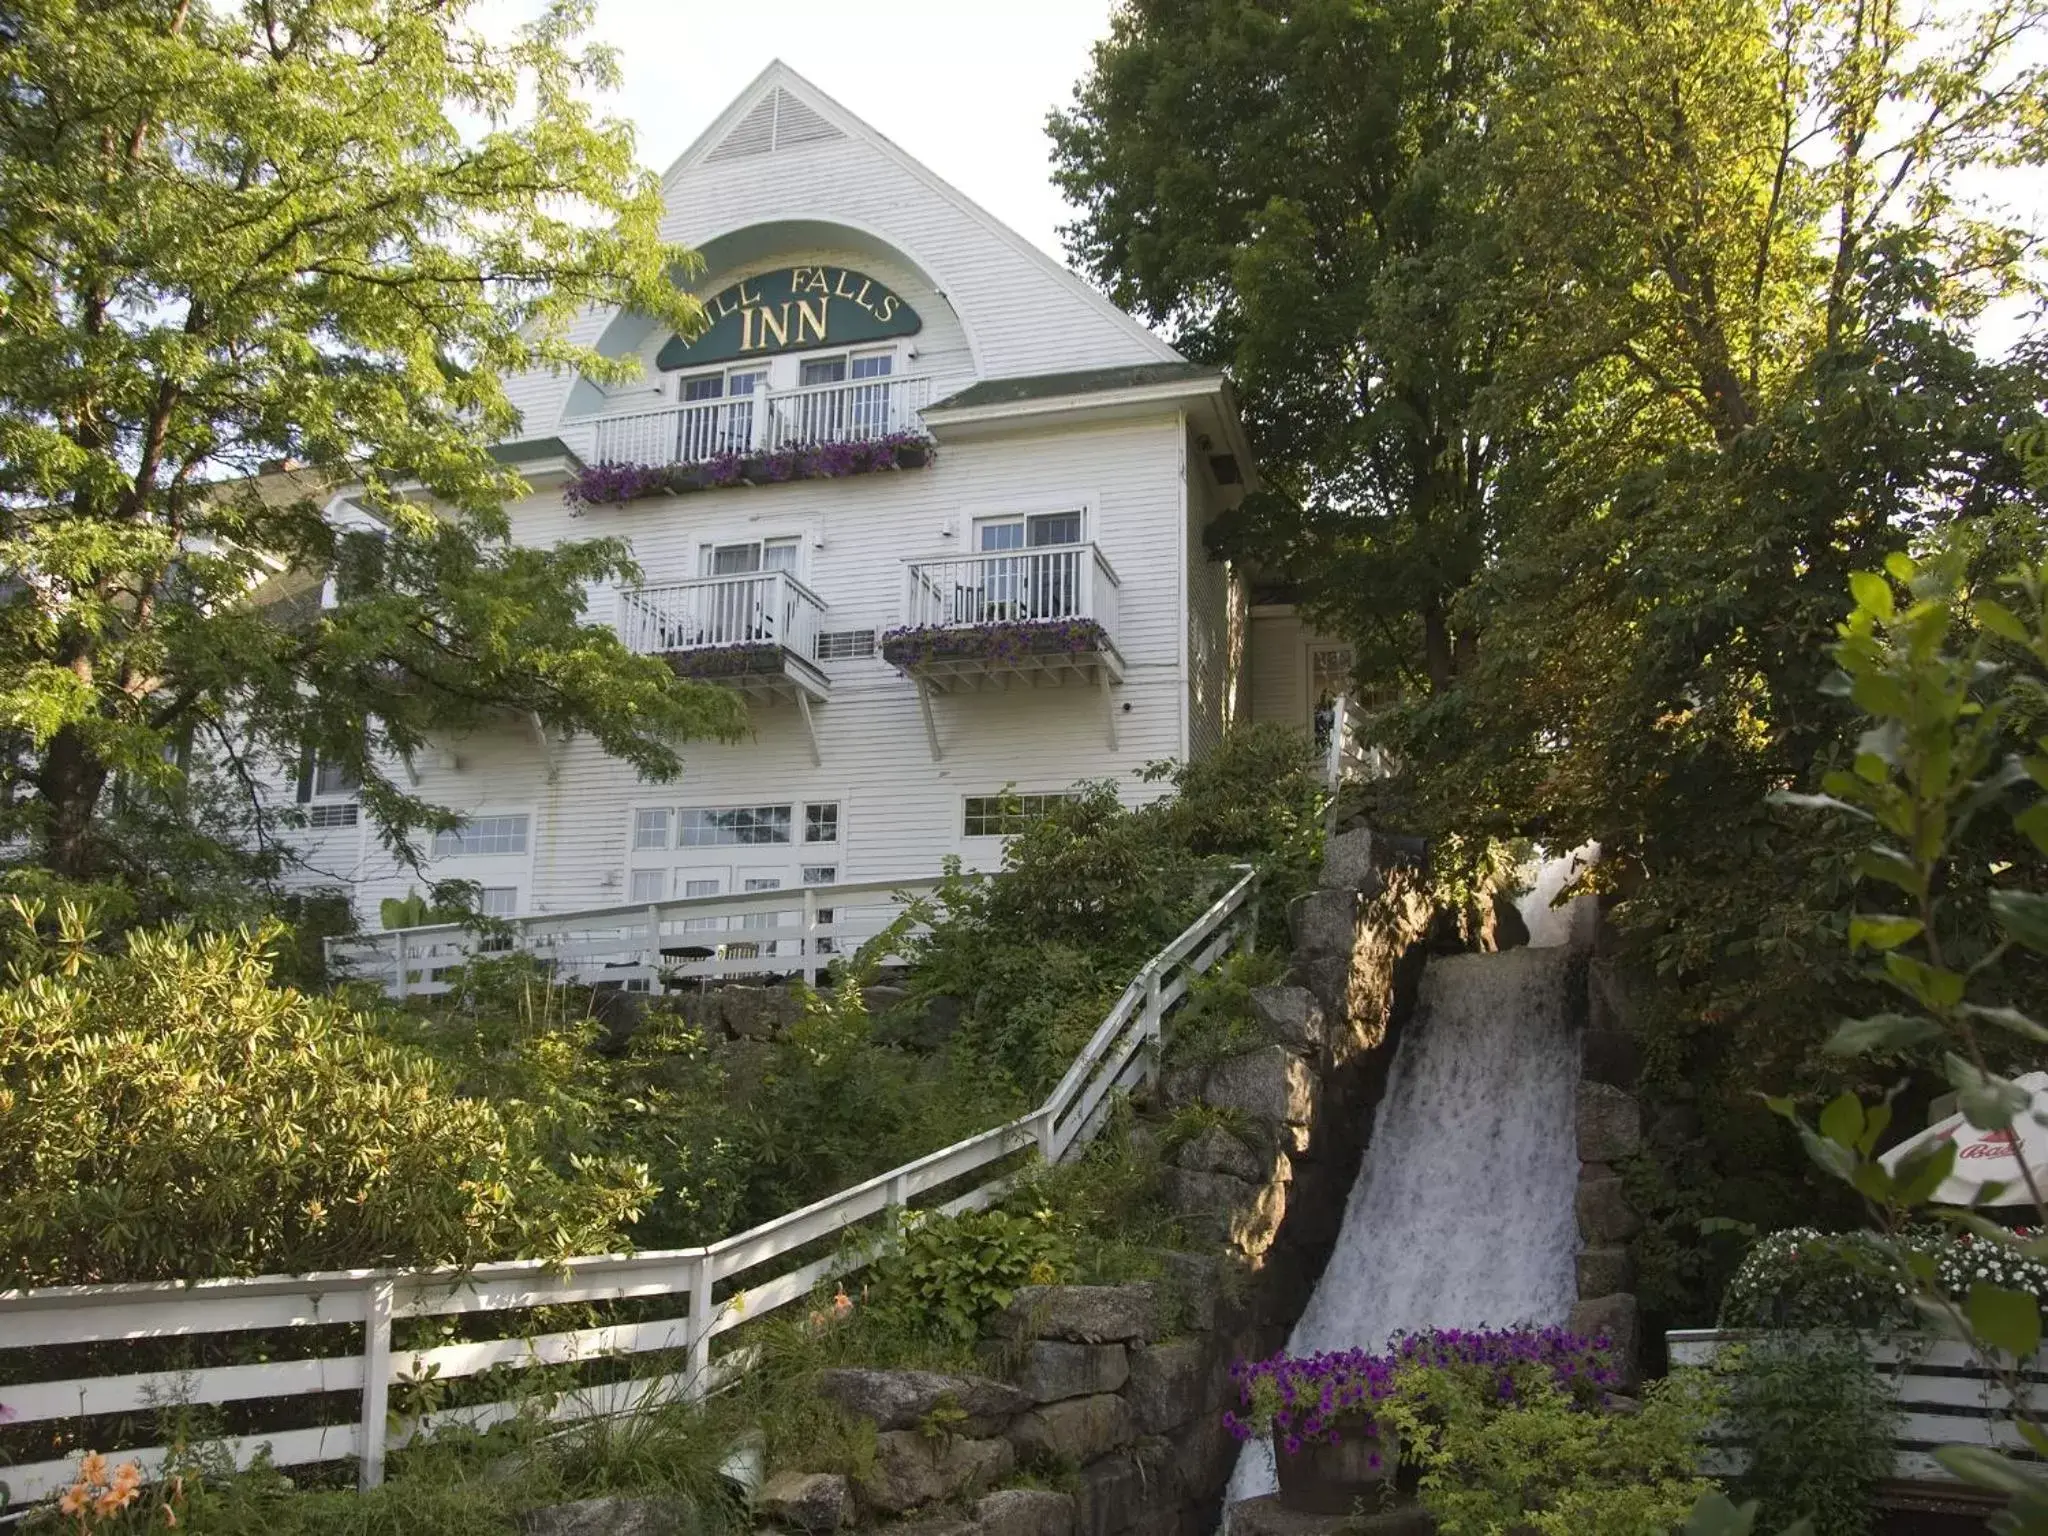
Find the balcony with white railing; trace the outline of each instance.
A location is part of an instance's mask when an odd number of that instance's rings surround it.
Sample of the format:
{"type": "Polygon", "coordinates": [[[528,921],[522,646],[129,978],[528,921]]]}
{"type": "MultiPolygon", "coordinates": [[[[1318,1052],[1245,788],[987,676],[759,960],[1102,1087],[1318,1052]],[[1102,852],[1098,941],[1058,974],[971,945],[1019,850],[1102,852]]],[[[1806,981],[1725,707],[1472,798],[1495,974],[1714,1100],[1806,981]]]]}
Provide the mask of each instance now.
{"type": "Polygon", "coordinates": [[[822,701],[829,696],[829,680],[813,659],[825,603],[787,571],[763,571],[627,589],[619,592],[616,627],[623,644],[636,653],[663,656],[681,676],[730,685],[753,695],[822,701]]]}
{"type": "Polygon", "coordinates": [[[872,443],[921,431],[921,412],[930,401],[931,381],[927,376],[888,376],[693,401],[597,417],[592,423],[590,462],[653,465],[693,465],[723,458],[745,458],[839,444],[872,443]]]}
{"type": "Polygon", "coordinates": [[[1123,663],[1115,642],[1120,581],[1098,546],[1086,543],[977,553],[906,563],[901,624],[884,636],[883,655],[908,674],[943,691],[958,687],[1003,686],[1021,677],[1032,683],[1071,674],[1106,683],[1121,679],[1123,663]]]}

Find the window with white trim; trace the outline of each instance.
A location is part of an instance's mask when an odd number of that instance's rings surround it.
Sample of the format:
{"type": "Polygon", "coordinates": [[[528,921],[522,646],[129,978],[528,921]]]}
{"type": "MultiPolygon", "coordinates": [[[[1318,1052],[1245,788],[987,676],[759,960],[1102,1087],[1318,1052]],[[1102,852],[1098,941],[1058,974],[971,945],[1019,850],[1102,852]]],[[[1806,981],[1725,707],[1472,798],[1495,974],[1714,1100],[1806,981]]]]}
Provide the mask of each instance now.
{"type": "Polygon", "coordinates": [[[519,892],[517,886],[484,886],[480,891],[477,911],[483,915],[495,918],[512,918],[518,914],[519,892]]]}
{"type": "Polygon", "coordinates": [[[686,899],[715,897],[720,893],[720,881],[715,878],[689,878],[682,881],[683,889],[682,894],[686,899]]]}
{"type": "Polygon", "coordinates": [[[315,804],[308,806],[306,827],[313,830],[329,830],[357,826],[359,819],[359,807],[357,803],[351,802],[315,804]]]}
{"type": "Polygon", "coordinates": [[[664,899],[669,872],[665,869],[637,869],[630,872],[628,894],[630,900],[638,902],[654,902],[664,899]]]}
{"type": "Polygon", "coordinates": [[[529,816],[522,814],[471,818],[457,828],[435,832],[432,850],[434,858],[466,856],[498,856],[524,854],[528,849],[529,816]]]}
{"type": "Polygon", "coordinates": [[[1070,792],[1053,793],[1007,794],[965,797],[963,835],[970,837],[1001,836],[1014,835],[1044,816],[1057,804],[1078,798],[1070,792]]]}
{"type": "Polygon", "coordinates": [[[669,846],[670,810],[665,808],[641,808],[635,812],[632,847],[635,851],[665,849],[669,846]]]}
{"type": "Polygon", "coordinates": [[[975,545],[979,551],[992,552],[1016,549],[1052,547],[1077,544],[1082,541],[1082,512],[1078,509],[1063,512],[1009,516],[978,519],[975,524],[975,545]]]}
{"type": "Polygon", "coordinates": [[[750,541],[702,546],[700,553],[700,575],[707,577],[756,573],[766,571],[784,571],[793,574],[797,571],[801,540],[794,535],[750,541]]]}
{"type": "Polygon", "coordinates": [[[835,884],[837,879],[837,865],[804,865],[801,871],[801,883],[806,886],[818,886],[835,884]]]}
{"type": "Polygon", "coordinates": [[[804,837],[805,843],[836,843],[839,838],[839,805],[835,803],[806,803],[804,837]]]}
{"type": "Polygon", "coordinates": [[[686,808],[680,811],[678,847],[786,845],[792,841],[792,805],[782,805],[722,808],[686,808]]]}

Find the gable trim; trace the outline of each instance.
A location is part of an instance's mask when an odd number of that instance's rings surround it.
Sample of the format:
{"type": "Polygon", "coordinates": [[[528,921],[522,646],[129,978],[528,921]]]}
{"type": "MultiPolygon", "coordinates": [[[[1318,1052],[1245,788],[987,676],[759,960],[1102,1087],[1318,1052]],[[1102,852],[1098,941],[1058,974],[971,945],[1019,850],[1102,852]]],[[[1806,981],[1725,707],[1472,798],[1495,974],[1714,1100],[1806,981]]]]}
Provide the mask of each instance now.
{"type": "Polygon", "coordinates": [[[979,205],[778,58],[771,63],[665,172],[660,180],[665,192],[675,178],[699,165],[737,124],[777,87],[783,89],[851,137],[870,144],[986,230],[1066,285],[1071,292],[1123,329],[1161,361],[1184,361],[1179,353],[1098,290],[979,205]]]}

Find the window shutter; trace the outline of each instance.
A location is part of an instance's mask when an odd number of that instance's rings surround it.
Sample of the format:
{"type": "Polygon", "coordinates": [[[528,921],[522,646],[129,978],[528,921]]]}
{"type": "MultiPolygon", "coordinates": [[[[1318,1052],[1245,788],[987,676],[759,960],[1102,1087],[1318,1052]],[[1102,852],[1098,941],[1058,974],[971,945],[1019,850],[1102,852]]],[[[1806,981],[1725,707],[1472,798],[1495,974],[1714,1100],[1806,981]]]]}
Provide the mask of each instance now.
{"type": "Polygon", "coordinates": [[[313,797],[313,791],[315,768],[315,755],[309,750],[302,754],[297,784],[296,797],[298,803],[304,804],[310,802],[313,797]]]}

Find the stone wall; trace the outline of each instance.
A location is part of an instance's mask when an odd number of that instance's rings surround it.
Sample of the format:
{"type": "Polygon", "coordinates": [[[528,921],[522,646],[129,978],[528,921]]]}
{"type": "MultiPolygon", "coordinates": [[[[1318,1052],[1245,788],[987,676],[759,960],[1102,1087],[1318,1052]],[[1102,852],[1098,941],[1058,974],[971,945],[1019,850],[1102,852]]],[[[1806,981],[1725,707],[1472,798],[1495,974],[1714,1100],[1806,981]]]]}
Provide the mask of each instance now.
{"type": "Polygon", "coordinates": [[[1577,1264],[1577,1296],[1567,1326],[1586,1335],[1606,1334],[1614,1343],[1628,1390],[1637,1382],[1641,1361],[1640,1320],[1628,1244],[1641,1227],[1641,1218],[1630,1205],[1615,1165],[1642,1148],[1642,1113],[1634,1091],[1638,1067],[1634,1042],[1621,1007],[1619,978],[1609,958],[1594,958],[1588,967],[1587,1002],[1576,1125],[1580,1172],[1575,1204],[1582,1245],[1577,1264]]]}
{"type": "Polygon", "coordinates": [[[1226,1113],[1173,1151],[1162,1190],[1201,1252],[1160,1252],[1161,1281],[1137,1285],[1037,1287],[1020,1293],[983,1345],[983,1376],[868,1370],[826,1372],[821,1389],[877,1428],[876,1468],[863,1479],[785,1471],[763,1489],[763,1513],[785,1525],[812,1531],[906,1519],[928,1536],[1191,1536],[1213,1531],[1238,1448],[1220,1422],[1235,1396],[1229,1364],[1280,1350],[1328,1261],[1435,920],[1407,850],[1395,851],[1362,829],[1332,838],[1319,886],[1288,914],[1296,946],[1284,983],[1253,990],[1257,1044],[1231,1059],[1167,1071],[1149,1113],[1201,1104],[1226,1113]],[[1028,1473],[1041,1487],[994,1489],[1028,1473]]]}

